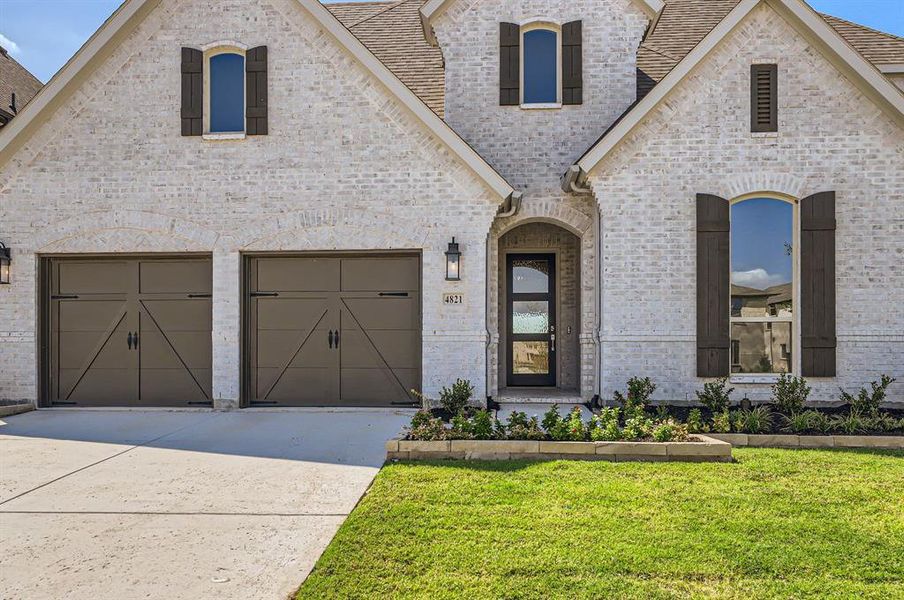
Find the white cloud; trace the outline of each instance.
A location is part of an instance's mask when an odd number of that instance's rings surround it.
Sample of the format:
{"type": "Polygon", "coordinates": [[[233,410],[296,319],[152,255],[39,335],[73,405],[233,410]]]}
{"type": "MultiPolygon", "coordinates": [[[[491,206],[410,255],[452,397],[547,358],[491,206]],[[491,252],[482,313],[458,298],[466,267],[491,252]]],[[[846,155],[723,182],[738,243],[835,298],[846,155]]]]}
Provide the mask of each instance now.
{"type": "Polygon", "coordinates": [[[0,32],[0,46],[4,47],[10,54],[17,55],[21,53],[21,49],[17,43],[11,40],[0,32]]]}
{"type": "Polygon", "coordinates": [[[770,274],[765,269],[760,268],[747,271],[734,271],[731,275],[731,279],[733,284],[762,290],[772,286],[788,282],[788,278],[780,274],[770,274]]]}

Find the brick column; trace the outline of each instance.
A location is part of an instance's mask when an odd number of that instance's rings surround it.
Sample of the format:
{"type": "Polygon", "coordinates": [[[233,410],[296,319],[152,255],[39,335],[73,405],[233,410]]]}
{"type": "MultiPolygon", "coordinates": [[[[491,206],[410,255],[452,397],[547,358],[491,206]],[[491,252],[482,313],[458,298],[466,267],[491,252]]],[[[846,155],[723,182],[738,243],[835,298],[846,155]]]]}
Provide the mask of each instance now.
{"type": "Polygon", "coordinates": [[[239,408],[241,366],[240,361],[241,317],[240,306],[241,284],[241,255],[234,251],[216,250],[213,255],[212,338],[212,373],[213,405],[215,409],[224,410],[239,408]]]}

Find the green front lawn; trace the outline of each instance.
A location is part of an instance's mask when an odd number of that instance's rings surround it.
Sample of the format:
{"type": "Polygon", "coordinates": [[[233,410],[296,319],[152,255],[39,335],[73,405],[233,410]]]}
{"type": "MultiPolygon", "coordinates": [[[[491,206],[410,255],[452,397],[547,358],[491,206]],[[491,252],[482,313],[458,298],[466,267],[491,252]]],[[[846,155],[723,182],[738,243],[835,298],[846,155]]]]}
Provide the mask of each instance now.
{"type": "Polygon", "coordinates": [[[298,593],[298,598],[684,598],[688,597],[751,598],[904,598],[904,452],[735,449],[736,464],[567,462],[454,462],[390,464],[380,472],[370,491],[346,521],[298,593]]]}

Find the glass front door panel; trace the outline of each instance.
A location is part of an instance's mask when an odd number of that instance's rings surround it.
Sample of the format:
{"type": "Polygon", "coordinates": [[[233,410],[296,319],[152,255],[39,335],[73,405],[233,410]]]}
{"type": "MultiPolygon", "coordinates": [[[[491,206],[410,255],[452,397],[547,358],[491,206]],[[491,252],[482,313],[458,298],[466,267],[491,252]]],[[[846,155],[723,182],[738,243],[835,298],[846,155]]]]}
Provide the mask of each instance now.
{"type": "Polygon", "coordinates": [[[518,334],[544,334],[549,332],[549,303],[546,301],[513,301],[512,324],[513,333],[518,334]]]}
{"type": "Polygon", "coordinates": [[[555,268],[555,254],[541,254],[509,254],[507,260],[507,297],[506,301],[507,315],[507,386],[556,386],[556,362],[555,301],[556,297],[555,268]]]}
{"type": "Polygon", "coordinates": [[[517,341],[513,341],[513,374],[518,375],[547,375],[549,372],[549,345],[547,342],[517,341]]]}
{"type": "Polygon", "coordinates": [[[548,260],[544,259],[514,259],[512,262],[512,290],[515,294],[524,293],[545,293],[549,292],[549,284],[550,264],[548,260]]]}

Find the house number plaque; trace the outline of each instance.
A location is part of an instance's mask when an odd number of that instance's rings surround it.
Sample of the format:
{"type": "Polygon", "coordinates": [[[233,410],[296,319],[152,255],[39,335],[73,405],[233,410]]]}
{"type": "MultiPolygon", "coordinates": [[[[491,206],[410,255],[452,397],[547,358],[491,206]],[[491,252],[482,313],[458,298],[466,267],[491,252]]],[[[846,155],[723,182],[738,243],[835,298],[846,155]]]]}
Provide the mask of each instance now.
{"type": "Polygon", "coordinates": [[[463,304],[463,293],[443,293],[443,303],[447,305],[463,304]]]}

